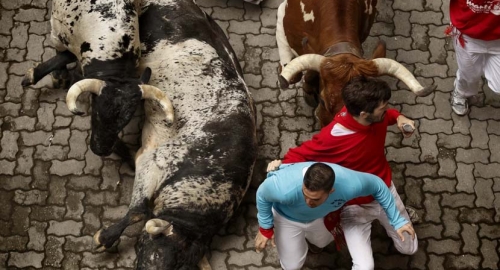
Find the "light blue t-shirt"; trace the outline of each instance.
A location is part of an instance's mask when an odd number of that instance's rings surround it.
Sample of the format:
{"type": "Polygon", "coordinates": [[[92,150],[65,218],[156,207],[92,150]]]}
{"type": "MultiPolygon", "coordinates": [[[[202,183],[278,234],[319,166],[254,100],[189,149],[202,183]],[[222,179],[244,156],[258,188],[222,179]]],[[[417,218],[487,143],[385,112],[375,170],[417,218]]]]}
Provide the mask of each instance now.
{"type": "Polygon", "coordinates": [[[316,162],[301,162],[303,163],[288,164],[280,165],[279,170],[268,173],[266,180],[259,187],[257,193],[257,208],[258,212],[257,216],[260,227],[267,229],[273,227],[273,221],[272,207],[281,215],[290,220],[303,223],[308,223],[314,220],[325,216],[329,213],[338,209],[350,200],[359,197],[371,195],[378,201],[387,214],[391,225],[397,230],[408,222],[407,220],[402,217],[396,207],[394,198],[385,184],[380,178],[372,174],[354,171],[332,163],[323,163],[330,166],[334,170],[335,174],[334,192],[330,194],[327,200],[322,204],[314,208],[310,208],[306,203],[302,190],[303,180],[303,176],[308,167],[316,162]]]}

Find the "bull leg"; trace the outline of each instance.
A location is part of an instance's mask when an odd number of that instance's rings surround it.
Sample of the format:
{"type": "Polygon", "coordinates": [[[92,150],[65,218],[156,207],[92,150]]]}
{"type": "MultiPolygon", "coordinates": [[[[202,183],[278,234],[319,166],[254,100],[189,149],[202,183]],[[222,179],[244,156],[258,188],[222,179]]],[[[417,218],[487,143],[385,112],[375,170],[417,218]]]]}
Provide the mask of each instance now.
{"type": "Polygon", "coordinates": [[[199,263],[198,266],[200,270],[212,270],[212,269],[206,256],[205,254],[202,259],[199,263]]]}
{"type": "Polygon", "coordinates": [[[97,251],[103,251],[112,247],[114,243],[118,240],[125,229],[129,226],[135,223],[145,219],[146,215],[145,212],[135,212],[129,211],[124,218],[123,218],[117,223],[107,228],[102,229],[96,232],[93,238],[97,251]]]}
{"type": "MultiPolygon", "coordinates": [[[[139,156],[136,163],[137,165],[136,175],[134,183],[132,197],[128,212],[125,217],[121,219],[118,223],[114,224],[110,227],[99,230],[94,236],[94,241],[97,247],[95,248],[99,251],[102,251],[111,247],[116,242],[127,227],[135,223],[145,219],[150,212],[148,209],[148,203],[161,185],[163,180],[168,178],[167,172],[165,172],[165,168],[168,168],[171,164],[165,160],[156,161],[157,157],[156,152],[150,151],[139,156]],[[157,165],[158,162],[165,167],[157,165]]],[[[158,156],[165,157],[169,156],[165,153],[173,152],[167,146],[164,153],[158,156]]]]}
{"type": "Polygon", "coordinates": [[[34,68],[29,69],[25,75],[21,83],[23,87],[24,86],[34,85],[44,77],[53,71],[58,70],[65,69],[67,64],[77,61],[77,59],[75,55],[68,51],[64,51],[62,52],[57,52],[56,56],[53,57],[47,61],[40,64],[34,68]]]}

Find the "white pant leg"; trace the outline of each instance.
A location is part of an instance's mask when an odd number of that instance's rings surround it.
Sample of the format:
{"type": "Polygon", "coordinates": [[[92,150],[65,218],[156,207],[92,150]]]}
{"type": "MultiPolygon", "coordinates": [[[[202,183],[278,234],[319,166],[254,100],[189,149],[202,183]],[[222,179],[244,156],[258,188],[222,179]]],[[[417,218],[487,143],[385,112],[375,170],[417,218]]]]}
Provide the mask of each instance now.
{"type": "Polygon", "coordinates": [[[297,270],[301,268],[305,262],[308,248],[305,239],[305,224],[289,220],[278,213],[273,209],[275,241],[282,268],[286,270],[297,270]]]}
{"type": "Polygon", "coordinates": [[[333,240],[333,236],[326,228],[322,217],[309,223],[302,223],[289,220],[278,213],[273,209],[274,223],[275,240],[280,260],[281,267],[286,270],[296,270],[301,269],[306,259],[308,249],[306,241],[306,238],[313,244],[321,248],[326,246],[333,240]]]}
{"type": "Polygon", "coordinates": [[[296,56],[290,46],[285,35],[283,24],[283,20],[285,13],[285,9],[287,4],[287,0],[286,0],[278,7],[277,18],[276,33],[276,37],[281,66],[283,67],[287,64],[296,56]]]}
{"type": "MultiPolygon", "coordinates": [[[[380,211],[380,215],[378,219],[383,227],[384,227],[388,235],[393,241],[396,248],[399,252],[403,254],[410,255],[414,254],[418,249],[418,240],[416,234],[414,239],[412,240],[410,235],[406,232],[404,233],[405,241],[401,241],[398,235],[396,230],[391,226],[388,217],[383,209],[379,203],[380,211]]],[[[411,222],[408,214],[402,201],[399,196],[396,189],[393,183],[390,188],[391,193],[395,200],[396,206],[402,216],[407,220],[411,222]]]]}
{"type": "Polygon", "coordinates": [[[324,224],[324,218],[319,218],[321,219],[317,219],[312,222],[307,224],[306,226],[306,230],[305,237],[310,243],[315,245],[320,248],[322,248],[326,246],[334,240],[333,236],[326,228],[324,224]]]}
{"type": "Polygon", "coordinates": [[[469,97],[477,94],[478,92],[479,84],[484,71],[486,49],[480,40],[476,40],[464,35],[462,35],[465,41],[465,45],[463,48],[459,41],[460,32],[456,31],[454,34],[454,43],[455,53],[458,69],[456,74],[455,87],[456,91],[463,97],[469,97]]]}
{"type": "Polygon", "coordinates": [[[370,203],[361,205],[351,205],[347,206],[342,210],[341,217],[341,223],[348,249],[352,258],[353,265],[352,270],[374,270],[374,262],[370,238],[372,225],[371,226],[372,221],[376,219],[379,213],[377,206],[378,202],[375,201],[370,203]]]}
{"type": "Polygon", "coordinates": [[[500,38],[499,40],[487,41],[486,42],[488,49],[488,53],[489,53],[486,57],[484,71],[486,79],[487,79],[489,88],[497,94],[500,94],[500,38]]]}

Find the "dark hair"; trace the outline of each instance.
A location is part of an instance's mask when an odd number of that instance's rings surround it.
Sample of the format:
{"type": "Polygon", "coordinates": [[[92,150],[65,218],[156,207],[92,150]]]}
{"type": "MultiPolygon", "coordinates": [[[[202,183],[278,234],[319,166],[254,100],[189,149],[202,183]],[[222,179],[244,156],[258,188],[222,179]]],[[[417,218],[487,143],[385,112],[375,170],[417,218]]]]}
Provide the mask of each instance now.
{"type": "Polygon", "coordinates": [[[348,82],[341,90],[343,100],[347,110],[352,116],[359,116],[362,111],[369,113],[372,113],[380,104],[389,100],[391,96],[391,90],[387,83],[378,79],[361,76],[357,76],[348,82]]]}
{"type": "Polygon", "coordinates": [[[307,189],[311,191],[318,191],[322,190],[328,192],[330,192],[333,187],[335,180],[335,173],[331,167],[323,163],[315,163],[309,167],[306,172],[304,176],[304,184],[307,189]]]}

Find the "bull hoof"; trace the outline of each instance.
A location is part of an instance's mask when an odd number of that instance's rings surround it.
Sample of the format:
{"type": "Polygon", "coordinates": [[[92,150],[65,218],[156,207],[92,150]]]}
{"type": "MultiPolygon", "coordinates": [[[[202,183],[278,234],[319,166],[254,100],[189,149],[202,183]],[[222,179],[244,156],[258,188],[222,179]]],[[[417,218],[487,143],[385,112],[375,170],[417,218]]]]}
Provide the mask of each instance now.
{"type": "Polygon", "coordinates": [[[430,85],[432,86],[427,86],[420,90],[415,93],[418,96],[423,97],[428,95],[434,91],[437,87],[436,85],[430,85]]]}
{"type": "Polygon", "coordinates": [[[102,235],[102,232],[106,229],[102,229],[98,231],[94,234],[93,240],[95,247],[94,245],[94,250],[97,252],[101,252],[108,251],[113,248],[117,246],[119,243],[119,238],[116,240],[110,240],[109,238],[107,242],[102,235]]]}
{"type": "Polygon", "coordinates": [[[30,68],[26,73],[21,83],[22,86],[24,87],[32,85],[35,83],[34,80],[34,68],[30,68]]]}

